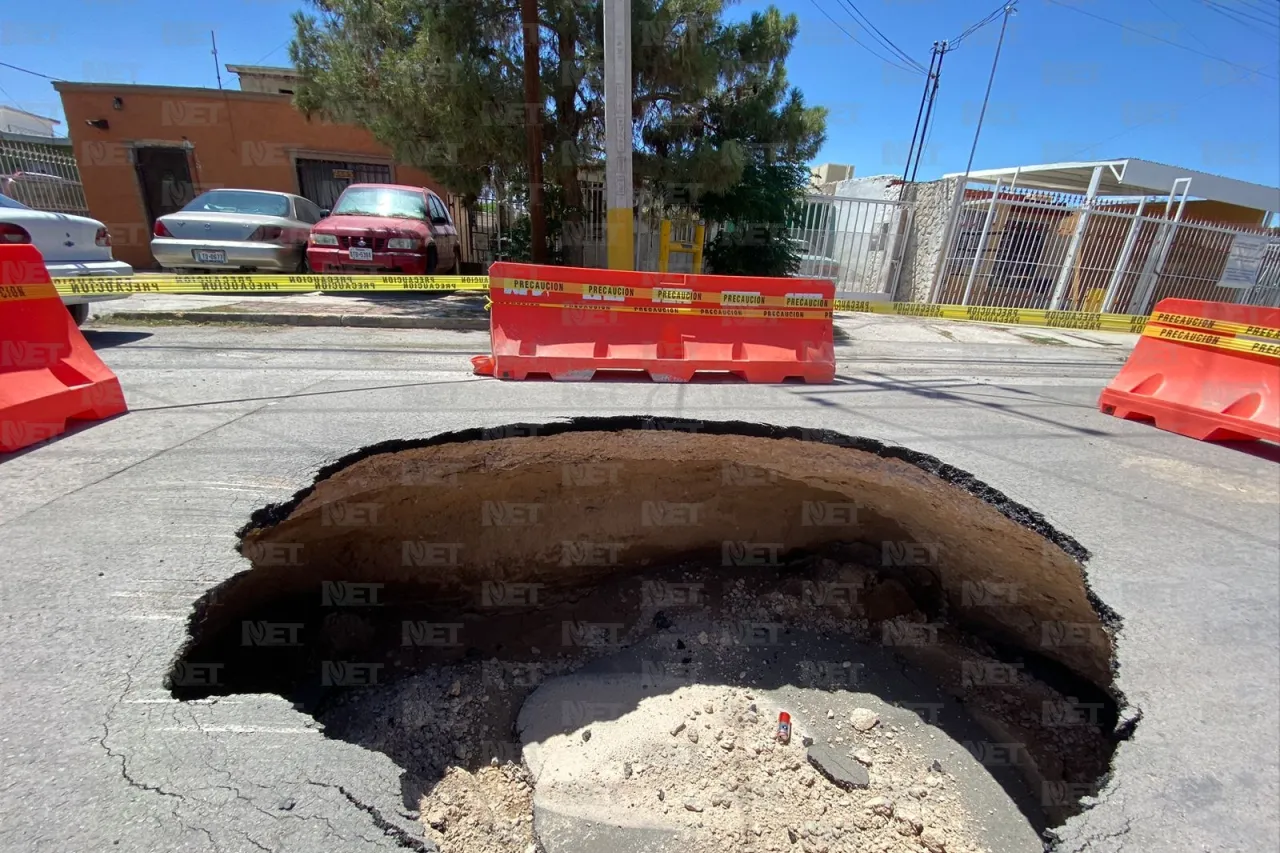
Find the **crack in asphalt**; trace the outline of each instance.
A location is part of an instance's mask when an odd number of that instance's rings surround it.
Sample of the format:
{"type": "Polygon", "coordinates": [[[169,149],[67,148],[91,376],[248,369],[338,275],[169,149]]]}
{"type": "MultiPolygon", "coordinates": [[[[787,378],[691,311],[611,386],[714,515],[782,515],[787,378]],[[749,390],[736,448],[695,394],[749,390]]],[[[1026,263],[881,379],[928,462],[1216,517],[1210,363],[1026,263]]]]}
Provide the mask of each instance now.
{"type": "Polygon", "coordinates": [[[438,848],[432,843],[423,839],[416,839],[402,829],[386,819],[377,807],[363,802],[343,786],[318,782],[307,779],[308,784],[336,790],[352,805],[369,815],[375,826],[382,831],[384,835],[394,840],[399,847],[422,853],[438,853],[438,848]]]}
{"type": "MultiPolygon", "coordinates": [[[[198,824],[189,822],[179,812],[180,805],[189,805],[189,796],[138,780],[129,770],[128,755],[115,749],[107,742],[111,737],[113,720],[120,706],[132,690],[134,666],[124,673],[125,686],[105,713],[102,736],[94,740],[108,757],[119,762],[121,778],[132,788],[178,801],[170,811],[170,816],[185,830],[203,834],[214,851],[227,849],[218,843],[211,830],[198,824]]],[[[219,790],[227,792],[259,813],[277,822],[286,820],[307,821],[315,820],[324,824],[331,836],[347,842],[353,839],[339,830],[328,817],[322,815],[278,814],[261,806],[232,783],[232,774],[228,769],[214,766],[206,753],[200,753],[202,764],[210,771],[226,776],[226,784],[211,785],[199,790],[219,790]]],[[[307,780],[309,784],[338,790],[350,803],[369,815],[374,825],[382,831],[383,837],[392,839],[399,848],[414,850],[418,853],[437,853],[435,846],[423,841],[419,841],[386,820],[377,808],[362,802],[343,787],[307,780]]],[[[274,848],[264,845],[242,829],[232,830],[256,849],[272,853],[274,848]]],[[[190,709],[185,708],[195,728],[204,731],[190,709]]],[[[380,842],[361,834],[360,839],[375,846],[380,842]]],[[[195,797],[197,803],[205,802],[195,797]]]]}
{"type": "Polygon", "coordinates": [[[125,672],[125,687],[117,698],[107,710],[102,725],[104,734],[96,742],[109,757],[119,761],[121,776],[130,787],[172,798],[185,802],[185,797],[181,794],[165,790],[161,787],[137,781],[129,772],[127,758],[124,753],[116,752],[106,743],[111,734],[111,721],[117,709],[131,690],[133,681],[133,670],[137,665],[136,661],[134,666],[125,672]]]}

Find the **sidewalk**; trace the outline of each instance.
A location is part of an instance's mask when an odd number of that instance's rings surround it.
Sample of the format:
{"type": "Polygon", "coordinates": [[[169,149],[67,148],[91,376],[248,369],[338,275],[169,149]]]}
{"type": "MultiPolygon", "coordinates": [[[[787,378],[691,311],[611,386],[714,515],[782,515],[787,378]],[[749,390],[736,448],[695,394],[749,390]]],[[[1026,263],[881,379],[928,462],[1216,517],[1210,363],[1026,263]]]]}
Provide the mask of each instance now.
{"type": "MultiPolygon", "coordinates": [[[[311,293],[280,296],[229,295],[225,296],[146,294],[91,305],[91,323],[116,325],[136,323],[195,323],[423,329],[462,331],[488,331],[489,323],[483,291],[356,295],[311,293]]],[[[1139,335],[1111,332],[1070,330],[872,314],[836,313],[835,336],[837,346],[853,342],[1005,345],[1107,349],[1124,353],[1136,343],[1139,335]]]]}
{"type": "Polygon", "coordinates": [[[307,293],[265,296],[243,295],[216,296],[196,295],[139,294],[123,299],[91,304],[90,322],[117,324],[144,322],[230,323],[295,326],[335,326],[381,328],[419,328],[464,331],[487,331],[490,326],[483,291],[408,293],[388,293],[366,296],[307,293]]]}

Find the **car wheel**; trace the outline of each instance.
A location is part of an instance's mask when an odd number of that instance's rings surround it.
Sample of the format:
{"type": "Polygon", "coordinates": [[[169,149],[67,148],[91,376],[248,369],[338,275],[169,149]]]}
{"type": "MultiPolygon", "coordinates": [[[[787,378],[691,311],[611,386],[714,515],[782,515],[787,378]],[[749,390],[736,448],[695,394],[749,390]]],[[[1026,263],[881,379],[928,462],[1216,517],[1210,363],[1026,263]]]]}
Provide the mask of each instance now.
{"type": "Polygon", "coordinates": [[[312,273],[305,253],[304,251],[296,269],[296,273],[300,275],[306,275],[312,273]]]}
{"type": "Polygon", "coordinates": [[[438,262],[438,255],[436,247],[433,245],[428,247],[425,274],[430,275],[436,274],[438,262]]]}
{"type": "Polygon", "coordinates": [[[67,309],[77,326],[81,325],[88,319],[89,313],[89,304],[85,303],[77,304],[66,305],[67,309]]]}

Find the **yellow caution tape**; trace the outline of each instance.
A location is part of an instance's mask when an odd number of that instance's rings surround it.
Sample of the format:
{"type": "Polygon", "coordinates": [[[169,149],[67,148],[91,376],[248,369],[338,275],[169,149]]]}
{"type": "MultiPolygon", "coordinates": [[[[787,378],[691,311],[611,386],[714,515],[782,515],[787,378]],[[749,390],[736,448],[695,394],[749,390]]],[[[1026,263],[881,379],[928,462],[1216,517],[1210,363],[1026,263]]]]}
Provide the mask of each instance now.
{"type": "Polygon", "coordinates": [[[798,292],[779,296],[765,295],[745,288],[739,291],[702,291],[670,285],[653,288],[522,279],[494,279],[493,287],[517,295],[539,295],[545,293],[579,294],[586,300],[619,301],[626,299],[648,300],[656,304],[667,303],[686,305],[698,302],[707,302],[724,306],[774,307],[831,312],[833,301],[822,298],[820,294],[798,292]]]}
{"type": "Polygon", "coordinates": [[[1280,329],[1213,319],[1161,312],[1156,312],[1150,318],[1151,322],[1166,325],[1188,327],[1208,331],[1215,331],[1228,334],[1280,340],[1280,329]]]}
{"type": "Polygon", "coordinates": [[[870,301],[866,300],[835,300],[835,310],[854,312],[1021,325],[1042,327],[1087,330],[1116,331],[1140,333],[1148,321],[1148,317],[1137,315],[1111,314],[1036,309],[870,301]]]}
{"type": "Polygon", "coordinates": [[[52,285],[40,283],[41,284],[6,284],[0,285],[0,302],[23,301],[27,300],[59,298],[52,285]]]}
{"type": "Polygon", "coordinates": [[[348,292],[357,291],[394,291],[398,292],[484,290],[490,286],[488,276],[408,276],[386,275],[362,276],[330,275],[180,275],[174,276],[99,277],[58,278],[53,281],[60,296],[157,293],[174,294],[258,293],[269,292],[288,293],[326,291],[348,292]]]}
{"type": "MultiPolygon", "coordinates": [[[[787,309],[806,318],[830,316],[832,311],[867,313],[1067,329],[1142,333],[1148,322],[1183,326],[1228,334],[1280,340],[1280,329],[1165,313],[1152,316],[978,306],[827,299],[820,294],[799,292],[778,296],[751,291],[749,283],[733,291],[703,291],[671,284],[652,288],[519,279],[493,279],[493,287],[515,295],[539,296],[544,293],[578,294],[584,298],[579,307],[620,310],[622,300],[650,300],[655,307],[641,309],[646,313],[699,313],[714,316],[750,316],[785,318],[791,314],[770,309],[787,309]],[[720,306],[722,310],[691,309],[700,301],[720,306]],[[735,313],[755,308],[756,314],[735,313]],[[673,309],[658,312],[659,306],[673,309]]],[[[371,275],[181,275],[121,277],[86,277],[53,279],[59,296],[130,294],[229,294],[325,292],[394,292],[490,290],[489,276],[436,275],[427,276],[371,275]]],[[[17,297],[0,292],[0,299],[41,298],[37,296],[17,297]]],[[[7,285],[10,293],[33,285],[7,285]]],[[[803,290],[803,280],[796,280],[797,291],[803,290]]]]}
{"type": "MultiPolygon", "coordinates": [[[[1263,341],[1256,341],[1167,326],[1151,325],[1142,334],[1146,336],[1166,340],[1189,343],[1221,349],[1258,355],[1269,358],[1280,359],[1280,344],[1274,344],[1263,341]]],[[[1196,320],[1201,318],[1188,317],[1184,319],[1196,320]]]]}
{"type": "Polygon", "coordinates": [[[507,304],[531,307],[544,307],[569,311],[616,312],[671,315],[800,320],[830,320],[832,316],[831,310],[821,311],[774,308],[761,309],[728,307],[679,307],[660,305],[651,306],[604,304],[588,302],[542,302],[530,300],[506,300],[500,299],[493,303],[497,305],[507,304]]]}

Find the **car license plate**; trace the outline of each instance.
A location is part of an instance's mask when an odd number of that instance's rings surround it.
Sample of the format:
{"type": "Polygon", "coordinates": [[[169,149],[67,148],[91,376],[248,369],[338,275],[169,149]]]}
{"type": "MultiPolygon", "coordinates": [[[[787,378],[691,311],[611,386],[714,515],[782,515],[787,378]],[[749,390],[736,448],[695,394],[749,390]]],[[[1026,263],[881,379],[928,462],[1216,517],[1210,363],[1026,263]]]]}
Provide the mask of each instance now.
{"type": "Polygon", "coordinates": [[[353,247],[349,249],[349,256],[351,260],[362,261],[373,261],[373,252],[372,248],[365,248],[353,247]]]}
{"type": "Polygon", "coordinates": [[[197,262],[204,263],[209,263],[226,264],[226,252],[222,250],[194,250],[194,257],[197,262]]]}

